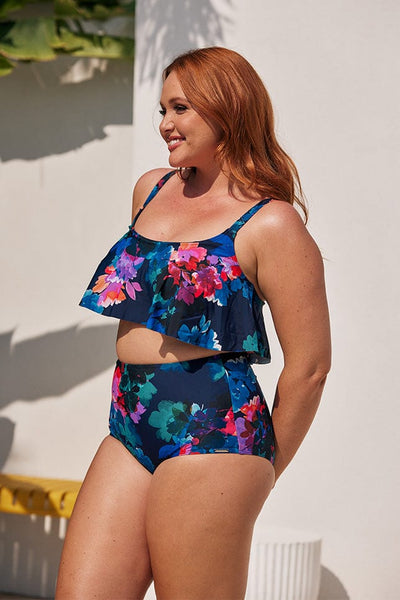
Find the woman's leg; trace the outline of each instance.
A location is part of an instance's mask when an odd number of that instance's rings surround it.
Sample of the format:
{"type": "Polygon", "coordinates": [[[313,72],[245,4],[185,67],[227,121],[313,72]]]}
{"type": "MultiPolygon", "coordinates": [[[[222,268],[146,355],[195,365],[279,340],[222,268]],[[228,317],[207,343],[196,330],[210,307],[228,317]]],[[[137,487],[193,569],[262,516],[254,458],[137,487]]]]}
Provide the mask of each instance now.
{"type": "Polygon", "coordinates": [[[57,600],[108,600],[112,599],[137,600],[142,599],[152,579],[150,564],[145,532],[145,514],[148,491],[152,476],[129,452],[120,442],[109,436],[102,443],[90,467],[77,500],[68,528],[60,565],[56,596],[57,600]]]}
{"type": "Polygon", "coordinates": [[[222,455],[209,454],[176,457],[166,460],[156,469],[150,486],[146,519],[147,533],[156,591],[158,600],[242,600],[245,596],[249,555],[254,522],[274,483],[274,470],[269,460],[256,456],[229,454],[222,455]]]}

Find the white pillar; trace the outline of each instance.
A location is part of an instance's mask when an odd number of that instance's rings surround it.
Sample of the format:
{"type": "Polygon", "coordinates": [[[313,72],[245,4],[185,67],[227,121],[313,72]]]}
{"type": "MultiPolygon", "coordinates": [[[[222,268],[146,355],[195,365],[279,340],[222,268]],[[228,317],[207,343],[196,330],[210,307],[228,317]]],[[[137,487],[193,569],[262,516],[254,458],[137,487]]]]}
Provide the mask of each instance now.
{"type": "Polygon", "coordinates": [[[251,552],[246,600],[317,600],[320,583],[320,570],[321,540],[319,536],[300,531],[280,529],[263,531],[256,528],[251,552]]]}

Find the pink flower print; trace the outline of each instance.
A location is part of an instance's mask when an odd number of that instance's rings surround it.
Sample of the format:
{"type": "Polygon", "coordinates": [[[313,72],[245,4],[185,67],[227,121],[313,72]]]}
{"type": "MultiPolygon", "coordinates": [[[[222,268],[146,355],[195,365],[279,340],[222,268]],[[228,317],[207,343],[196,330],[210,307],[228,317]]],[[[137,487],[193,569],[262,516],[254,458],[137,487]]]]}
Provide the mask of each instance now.
{"type": "Polygon", "coordinates": [[[215,255],[208,255],[206,261],[208,265],[214,265],[218,264],[219,260],[219,257],[215,255]]]}
{"type": "Polygon", "coordinates": [[[217,269],[213,266],[201,267],[197,272],[193,273],[193,280],[196,286],[195,296],[197,297],[203,294],[205,298],[209,300],[214,298],[216,288],[217,289],[222,289],[222,284],[217,269]]]}
{"type": "Polygon", "coordinates": [[[117,401],[117,399],[119,395],[119,389],[121,378],[122,375],[120,366],[118,365],[115,370],[112,382],[112,397],[114,401],[117,401]]]}
{"type": "Polygon", "coordinates": [[[126,284],[126,291],[130,297],[134,300],[136,299],[136,291],[142,291],[142,288],[138,282],[134,282],[128,281],[126,284]]]}
{"type": "Polygon", "coordinates": [[[121,302],[127,298],[122,290],[124,282],[118,277],[114,266],[110,265],[105,269],[106,273],[98,278],[93,288],[93,292],[100,294],[98,304],[105,308],[111,305],[122,303],[121,302]]]}
{"type": "Polygon", "coordinates": [[[199,246],[197,242],[195,243],[184,243],[180,244],[178,250],[174,250],[171,254],[171,261],[175,262],[177,266],[181,267],[185,267],[188,271],[192,271],[196,269],[199,262],[203,260],[206,257],[207,251],[205,248],[199,246]]]}
{"type": "Polygon", "coordinates": [[[114,402],[114,407],[116,411],[120,413],[123,417],[124,418],[126,418],[128,414],[128,411],[127,411],[125,406],[124,399],[120,397],[119,399],[114,402]]]}
{"type": "Polygon", "coordinates": [[[240,451],[247,453],[252,453],[252,449],[254,444],[254,438],[255,430],[251,423],[246,419],[242,417],[238,417],[236,420],[236,426],[238,439],[238,443],[240,451]]]}
{"type": "Polygon", "coordinates": [[[228,435],[237,435],[237,431],[234,416],[233,408],[231,407],[224,417],[225,422],[226,420],[226,425],[224,428],[220,429],[221,432],[228,435]]]}
{"type": "Polygon", "coordinates": [[[121,254],[117,261],[116,266],[116,271],[119,277],[125,281],[134,279],[137,275],[137,268],[144,262],[144,257],[140,257],[134,256],[126,252],[125,248],[121,254]]]}
{"type": "Polygon", "coordinates": [[[140,401],[138,401],[133,412],[130,413],[130,416],[133,422],[136,424],[140,421],[142,414],[146,413],[146,408],[142,405],[140,401]]]}
{"type": "Polygon", "coordinates": [[[265,411],[265,406],[261,403],[259,395],[252,397],[249,403],[244,404],[240,409],[240,412],[245,415],[249,422],[253,422],[259,418],[259,414],[256,413],[261,413],[265,411]]]}
{"type": "Polygon", "coordinates": [[[195,287],[192,283],[192,279],[190,275],[185,271],[181,271],[182,279],[181,283],[180,288],[177,293],[177,299],[183,301],[188,305],[194,303],[195,291],[195,287]]]}
{"type": "Polygon", "coordinates": [[[176,296],[177,300],[180,300],[184,302],[188,305],[193,304],[195,295],[195,287],[192,285],[183,284],[179,289],[176,296]]]}
{"type": "Polygon", "coordinates": [[[179,455],[187,455],[191,453],[192,445],[191,443],[186,443],[181,447],[179,451],[179,455]]]}
{"type": "Polygon", "coordinates": [[[221,271],[221,278],[226,282],[228,278],[231,280],[235,279],[240,276],[242,272],[237,260],[236,255],[231,257],[221,257],[220,261],[224,268],[221,271]]]}
{"type": "Polygon", "coordinates": [[[181,276],[181,269],[174,264],[176,263],[170,262],[169,261],[168,268],[169,276],[165,276],[168,277],[172,277],[174,281],[174,284],[179,285],[181,276]]]}
{"type": "Polygon", "coordinates": [[[122,282],[114,282],[108,285],[107,290],[99,295],[99,304],[105,308],[112,305],[121,303],[127,298],[122,290],[123,284],[122,282]]]}

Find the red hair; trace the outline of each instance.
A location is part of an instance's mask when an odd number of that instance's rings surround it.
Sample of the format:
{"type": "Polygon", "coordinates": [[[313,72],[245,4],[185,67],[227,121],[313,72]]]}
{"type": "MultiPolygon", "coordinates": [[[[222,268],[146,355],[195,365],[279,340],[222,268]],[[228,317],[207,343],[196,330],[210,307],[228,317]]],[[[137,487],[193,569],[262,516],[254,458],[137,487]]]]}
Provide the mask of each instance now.
{"type": "Polygon", "coordinates": [[[267,91],[259,75],[246,59],[236,52],[222,47],[208,47],[189,51],[177,57],[163,72],[164,81],[172,71],[176,73],[187,99],[201,116],[221,131],[221,137],[215,157],[228,176],[230,185],[236,186],[242,191],[249,190],[260,195],[299,204],[307,221],[307,211],[296,166],[292,160],[280,146],[275,136],[272,104],[267,91]]]}

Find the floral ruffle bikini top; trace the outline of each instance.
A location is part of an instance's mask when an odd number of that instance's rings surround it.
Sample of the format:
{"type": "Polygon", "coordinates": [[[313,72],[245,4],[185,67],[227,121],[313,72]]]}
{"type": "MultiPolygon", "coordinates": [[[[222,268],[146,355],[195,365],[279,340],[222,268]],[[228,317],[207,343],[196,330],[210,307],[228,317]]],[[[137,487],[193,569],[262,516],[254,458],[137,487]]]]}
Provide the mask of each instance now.
{"type": "Polygon", "coordinates": [[[191,242],[172,242],[151,240],[137,233],[134,228],[139,215],[161,188],[176,171],[170,171],[158,182],[135,217],[126,234],[113,246],[97,268],[79,304],[100,314],[141,324],[150,329],[191,344],[209,349],[248,353],[251,362],[264,363],[270,362],[270,352],[262,312],[263,302],[257,294],[253,285],[242,272],[235,255],[234,242],[237,232],[260,208],[271,200],[266,198],[253,206],[230,227],[223,232],[206,240],[191,242]]]}

